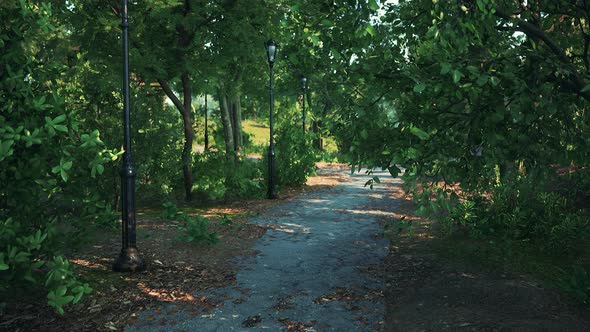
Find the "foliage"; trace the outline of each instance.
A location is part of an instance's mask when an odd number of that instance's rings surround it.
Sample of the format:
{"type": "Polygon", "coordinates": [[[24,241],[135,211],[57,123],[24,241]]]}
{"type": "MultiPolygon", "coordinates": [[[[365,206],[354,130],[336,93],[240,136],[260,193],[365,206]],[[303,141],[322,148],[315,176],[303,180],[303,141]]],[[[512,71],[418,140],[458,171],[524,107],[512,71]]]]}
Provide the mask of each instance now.
{"type": "Polygon", "coordinates": [[[14,291],[10,288],[17,286],[33,285],[35,287],[45,287],[48,291],[47,297],[49,305],[60,314],[64,313],[63,307],[70,303],[75,304],[79,302],[84,295],[89,294],[92,290],[88,285],[77,280],[73,272],[70,262],[60,256],[54,256],[53,260],[46,256],[48,240],[56,235],[53,223],[47,224],[44,229],[39,229],[32,234],[28,235],[24,232],[26,228],[20,223],[10,218],[0,223],[0,265],[0,293],[14,291]]]}
{"type": "MultiPolygon", "coordinates": [[[[315,173],[315,163],[317,159],[315,152],[311,145],[311,138],[309,133],[304,134],[300,127],[293,126],[291,121],[285,116],[279,120],[275,142],[275,160],[276,178],[279,186],[300,186],[304,184],[309,176],[315,173]]],[[[268,166],[268,153],[263,154],[263,161],[265,173],[265,178],[267,178],[268,166]]]]}
{"type": "Polygon", "coordinates": [[[180,213],[177,207],[174,203],[170,201],[167,201],[162,204],[162,210],[160,216],[162,218],[168,220],[175,219],[180,213]]]}
{"type": "Polygon", "coordinates": [[[385,220],[386,222],[383,228],[384,230],[384,235],[389,236],[394,236],[406,234],[410,236],[415,236],[415,230],[412,224],[412,220],[408,219],[404,216],[400,217],[401,218],[387,219],[385,220]]]}
{"type": "Polygon", "coordinates": [[[181,232],[179,236],[180,240],[193,243],[197,243],[216,244],[219,240],[216,232],[208,230],[210,225],[209,220],[202,216],[197,216],[193,217],[186,215],[181,215],[181,223],[178,227],[178,230],[181,232]]]}
{"type": "Polygon", "coordinates": [[[559,281],[558,280],[558,285],[567,292],[569,293],[582,303],[590,304],[590,274],[586,268],[579,264],[577,264],[569,271],[562,271],[562,275],[559,281]]]}
{"type": "Polygon", "coordinates": [[[76,280],[70,262],[64,259],[60,256],[58,256],[52,261],[48,261],[47,264],[49,271],[46,277],[45,286],[50,290],[47,296],[48,304],[54,308],[59,314],[64,314],[63,307],[70,303],[75,304],[79,302],[83,296],[92,292],[92,290],[87,283],[82,283],[76,280]]]}
{"type": "Polygon", "coordinates": [[[206,152],[206,153],[195,156],[195,181],[193,186],[193,190],[196,196],[208,200],[214,200],[240,198],[254,198],[263,196],[263,186],[260,181],[262,173],[260,169],[260,165],[256,161],[245,158],[236,162],[234,158],[228,159],[224,153],[216,152],[206,152]]]}
{"type": "Polygon", "coordinates": [[[69,69],[58,57],[66,51],[53,45],[63,33],[49,3],[42,2],[35,5],[23,1],[0,5],[0,61],[3,65],[0,71],[0,95],[3,101],[0,109],[0,181],[4,184],[0,189],[0,279],[2,292],[12,291],[28,285],[30,289],[45,287],[48,292],[48,304],[61,314],[66,304],[79,302],[83,295],[91,291],[88,286],[77,281],[72,271],[70,263],[58,254],[69,238],[63,234],[79,234],[93,221],[102,218],[92,210],[100,204],[100,198],[92,195],[91,189],[97,181],[96,177],[105,172],[105,165],[117,159],[118,152],[105,147],[98,130],[87,127],[79,109],[65,97],[71,83],[61,79],[59,73],[69,69]]]}
{"type": "Polygon", "coordinates": [[[225,213],[220,213],[222,214],[218,214],[218,216],[221,219],[220,224],[224,226],[232,226],[234,223],[233,219],[225,213]]]}

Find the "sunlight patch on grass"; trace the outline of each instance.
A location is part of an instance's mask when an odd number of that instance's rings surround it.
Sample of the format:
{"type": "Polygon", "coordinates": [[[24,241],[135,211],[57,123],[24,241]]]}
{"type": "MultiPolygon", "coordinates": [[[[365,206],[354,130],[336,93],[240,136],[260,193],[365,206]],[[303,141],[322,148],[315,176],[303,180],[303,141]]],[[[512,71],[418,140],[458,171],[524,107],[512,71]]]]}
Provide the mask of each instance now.
{"type": "Polygon", "coordinates": [[[257,122],[253,120],[245,120],[242,122],[243,130],[244,132],[250,135],[251,142],[257,145],[267,145],[269,142],[270,129],[265,125],[257,122]]]}

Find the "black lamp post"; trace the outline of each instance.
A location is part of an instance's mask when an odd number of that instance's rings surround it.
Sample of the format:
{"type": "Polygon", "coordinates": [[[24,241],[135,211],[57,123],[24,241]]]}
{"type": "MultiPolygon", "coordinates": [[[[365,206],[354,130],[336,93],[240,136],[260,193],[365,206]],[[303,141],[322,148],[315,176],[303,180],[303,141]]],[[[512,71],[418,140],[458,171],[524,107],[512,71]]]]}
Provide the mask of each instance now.
{"type": "Polygon", "coordinates": [[[302,95],[302,125],[304,135],[306,131],[305,122],[305,108],[306,90],[307,78],[304,76],[303,75],[301,79],[302,95]]]}
{"type": "Polygon", "coordinates": [[[123,0],[122,21],[123,65],[123,87],[122,92],[124,104],[124,116],[123,120],[124,130],[124,147],[123,162],[121,171],[122,211],[122,249],[113,266],[113,270],[117,272],[138,272],[146,269],[146,265],[143,259],[142,259],[136,246],[136,226],[135,203],[135,182],[136,172],[133,165],[131,153],[130,122],[129,63],[128,30],[128,0],[123,0]]]}
{"type": "Polygon", "coordinates": [[[208,113],[207,98],[207,94],[208,80],[205,80],[206,85],[205,94],[205,132],[204,136],[205,140],[205,151],[207,151],[209,146],[208,124],[208,113]]]}
{"type": "Polygon", "coordinates": [[[270,40],[265,43],[266,51],[269,65],[270,73],[269,85],[270,103],[270,115],[269,119],[270,125],[270,141],[268,157],[269,168],[268,189],[268,199],[274,199],[277,197],[275,191],[275,159],[274,142],[273,135],[274,137],[273,124],[274,103],[273,86],[274,80],[273,71],[273,67],[276,57],[278,50],[278,45],[274,41],[270,40]]]}

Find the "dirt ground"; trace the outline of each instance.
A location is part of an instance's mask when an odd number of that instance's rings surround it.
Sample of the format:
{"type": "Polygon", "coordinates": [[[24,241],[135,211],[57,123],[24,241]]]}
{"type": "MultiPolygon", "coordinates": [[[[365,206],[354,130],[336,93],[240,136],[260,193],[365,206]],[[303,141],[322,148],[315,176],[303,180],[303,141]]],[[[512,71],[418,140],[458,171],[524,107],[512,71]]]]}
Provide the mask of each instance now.
{"type": "Polygon", "coordinates": [[[570,299],[529,276],[513,274],[508,271],[496,271],[470,266],[442,258],[436,250],[448,240],[436,238],[432,223],[413,215],[413,205],[403,194],[402,190],[398,184],[390,187],[389,195],[401,200],[400,204],[388,212],[394,212],[394,219],[404,217],[408,220],[412,220],[412,231],[399,234],[391,234],[390,254],[384,265],[384,277],[386,284],[386,331],[488,331],[590,331],[590,309],[576,304],[570,299]]]}

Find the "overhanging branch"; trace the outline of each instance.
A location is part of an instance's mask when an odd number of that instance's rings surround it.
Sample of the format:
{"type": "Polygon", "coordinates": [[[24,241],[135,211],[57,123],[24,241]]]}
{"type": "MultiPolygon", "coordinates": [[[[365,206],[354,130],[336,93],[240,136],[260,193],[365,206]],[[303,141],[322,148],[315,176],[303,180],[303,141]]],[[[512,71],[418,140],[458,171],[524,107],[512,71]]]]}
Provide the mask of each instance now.
{"type": "Polygon", "coordinates": [[[514,22],[517,26],[515,29],[524,33],[528,36],[536,38],[543,41],[552,52],[552,53],[556,55],[560,62],[564,64],[568,68],[571,73],[569,76],[570,83],[573,91],[581,96],[585,99],[590,102],[590,91],[581,91],[585,88],[586,84],[579,76],[575,67],[572,62],[563,49],[543,31],[533,24],[508,13],[499,7],[495,7],[495,15],[500,18],[514,22]]]}
{"type": "Polygon", "coordinates": [[[166,81],[159,79],[158,78],[158,82],[168,97],[173,103],[177,108],[182,115],[184,110],[184,105],[174,93],[171,89],[169,85],[166,81]]]}

